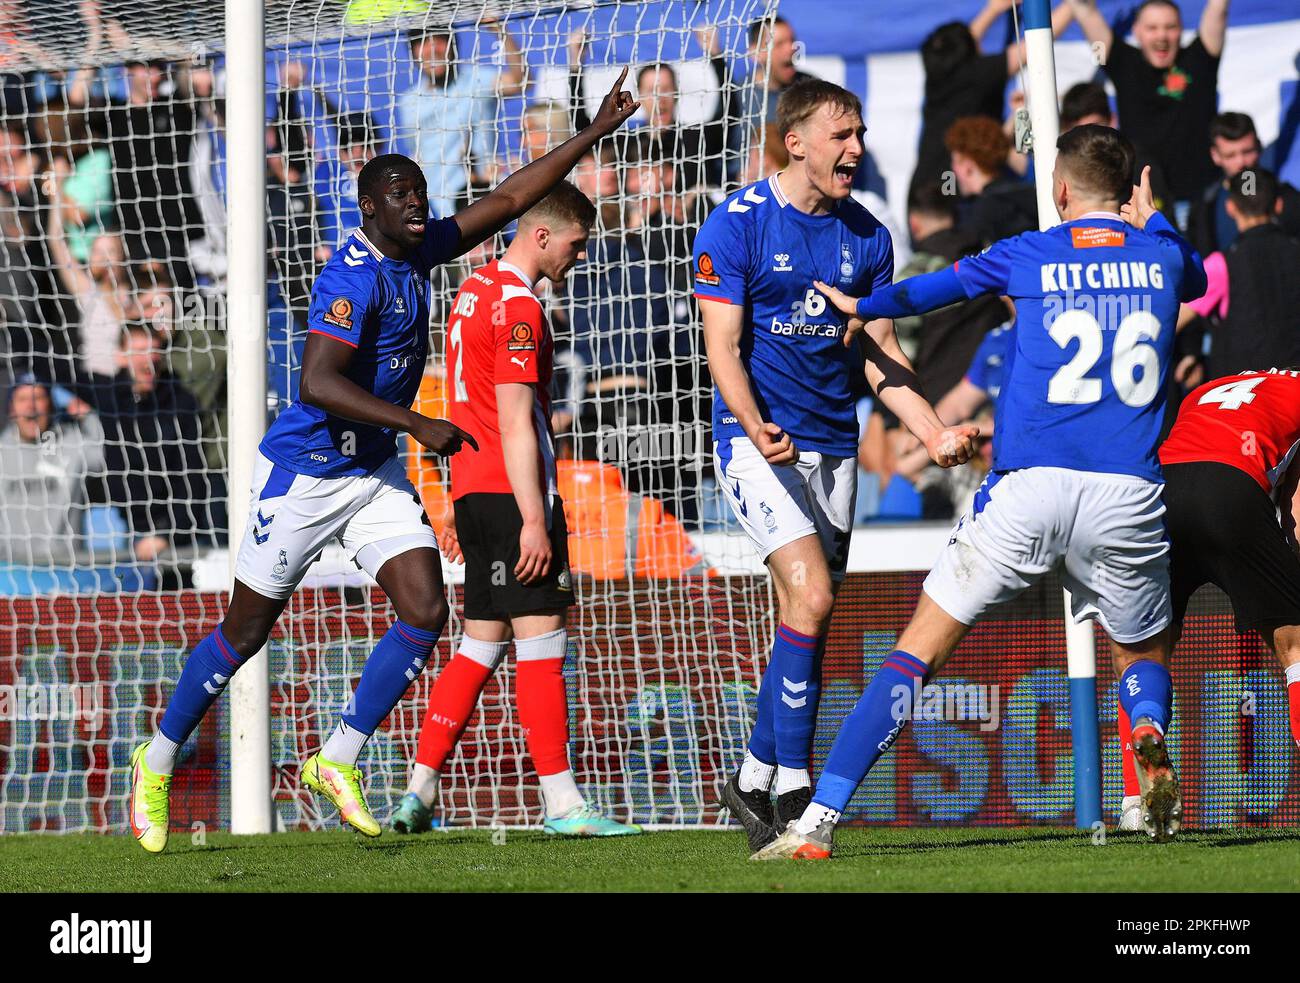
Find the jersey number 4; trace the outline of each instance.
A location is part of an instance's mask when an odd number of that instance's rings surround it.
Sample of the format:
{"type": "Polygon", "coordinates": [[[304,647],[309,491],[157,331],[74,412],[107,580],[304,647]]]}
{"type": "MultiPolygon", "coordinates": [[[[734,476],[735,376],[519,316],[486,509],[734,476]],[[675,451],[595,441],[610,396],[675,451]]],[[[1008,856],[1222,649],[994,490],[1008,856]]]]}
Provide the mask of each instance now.
{"type": "MultiPolygon", "coordinates": [[[[1116,395],[1128,406],[1139,407],[1149,404],[1159,389],[1159,356],[1152,343],[1160,334],[1160,321],[1149,311],[1132,311],[1121,320],[1116,331],[1110,359],[1110,375],[1116,395]]],[[[1077,338],[1080,345],[1073,358],[1058,369],[1049,382],[1048,402],[1060,404],[1086,404],[1101,401],[1102,381],[1086,376],[1101,358],[1104,350],[1102,328],[1092,313],[1076,309],[1064,312],[1055,319],[1049,331],[1050,337],[1064,350],[1077,338]]]]}
{"type": "Polygon", "coordinates": [[[1226,383],[1213,388],[1202,395],[1198,401],[1198,405],[1211,404],[1218,404],[1221,410],[1238,410],[1241,406],[1251,403],[1255,398],[1254,389],[1265,380],[1264,375],[1254,378],[1226,383]]]}

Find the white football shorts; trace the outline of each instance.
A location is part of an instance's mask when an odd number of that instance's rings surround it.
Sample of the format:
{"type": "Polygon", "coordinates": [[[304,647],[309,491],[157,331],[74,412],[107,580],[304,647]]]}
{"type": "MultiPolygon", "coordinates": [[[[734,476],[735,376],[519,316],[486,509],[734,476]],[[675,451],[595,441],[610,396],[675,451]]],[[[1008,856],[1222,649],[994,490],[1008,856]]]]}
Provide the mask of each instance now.
{"type": "Polygon", "coordinates": [[[725,443],[714,443],[716,473],[732,510],[764,560],[781,547],[808,535],[819,535],[834,582],[844,579],[852,530],[856,496],[857,468],[856,457],[836,457],[802,449],[796,465],[772,466],[747,437],[733,437],[725,443]]]}
{"type": "Polygon", "coordinates": [[[371,475],[326,478],[300,474],[274,463],[259,453],[254,472],[249,521],[237,558],[235,578],[266,597],[284,598],[291,595],[327,543],[337,539],[361,568],[374,577],[388,559],[414,548],[437,548],[436,537],[400,459],[395,456],[371,475]]]}
{"type": "Polygon", "coordinates": [[[941,557],[924,582],[924,592],[958,622],[973,626],[991,607],[1013,598],[1057,566],[1070,593],[1074,620],[1097,619],[1113,641],[1135,643],[1157,634],[1170,623],[1168,541],[1163,520],[1162,483],[1131,476],[1046,467],[1035,467],[987,476],[971,507],[959,520],[941,557]]]}

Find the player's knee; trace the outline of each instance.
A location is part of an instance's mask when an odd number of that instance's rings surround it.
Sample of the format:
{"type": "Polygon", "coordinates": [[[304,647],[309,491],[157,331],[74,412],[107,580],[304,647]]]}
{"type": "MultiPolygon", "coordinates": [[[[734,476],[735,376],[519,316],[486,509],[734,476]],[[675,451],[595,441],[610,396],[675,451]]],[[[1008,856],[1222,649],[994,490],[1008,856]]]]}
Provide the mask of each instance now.
{"type": "Polygon", "coordinates": [[[445,598],[440,595],[432,595],[417,599],[405,601],[398,609],[398,617],[404,623],[418,629],[440,634],[449,617],[449,608],[445,598]]]}
{"type": "Polygon", "coordinates": [[[811,634],[819,634],[829,621],[834,601],[834,595],[828,583],[824,585],[808,585],[797,593],[793,599],[796,619],[802,624],[790,626],[811,634]]]}
{"type": "Polygon", "coordinates": [[[264,647],[269,637],[270,629],[260,624],[248,621],[244,621],[238,624],[232,624],[228,618],[220,627],[221,635],[242,659],[249,659],[264,647]]]}

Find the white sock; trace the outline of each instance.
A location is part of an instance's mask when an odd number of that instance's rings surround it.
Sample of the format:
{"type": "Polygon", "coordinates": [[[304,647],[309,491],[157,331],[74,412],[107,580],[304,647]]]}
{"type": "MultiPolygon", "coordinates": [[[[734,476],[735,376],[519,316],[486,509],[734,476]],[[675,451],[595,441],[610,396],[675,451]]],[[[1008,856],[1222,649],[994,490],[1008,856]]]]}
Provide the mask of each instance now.
{"type": "Polygon", "coordinates": [[[740,771],[738,782],[739,787],[742,792],[748,792],[756,790],[770,790],[772,785],[776,770],[776,766],[762,762],[747,750],[740,771]]]}
{"type": "Polygon", "coordinates": [[[1287,666],[1285,670],[1285,678],[1288,686],[1300,683],[1300,662],[1287,666]]]}
{"type": "Polygon", "coordinates": [[[821,825],[826,822],[837,823],[842,813],[814,802],[809,805],[800,819],[796,821],[795,827],[796,831],[804,835],[812,833],[821,825]]]}
{"type": "Polygon", "coordinates": [[[152,771],[160,775],[169,775],[173,773],[181,745],[165,737],[159,730],[154,735],[146,751],[145,758],[145,764],[152,771]]]}
{"type": "Polygon", "coordinates": [[[440,772],[426,765],[416,763],[406,791],[416,795],[426,808],[432,808],[438,799],[440,772]]]}
{"type": "Polygon", "coordinates": [[[561,818],[584,804],[585,800],[579,791],[571,771],[567,770],[547,776],[538,776],[548,818],[561,818]]]}
{"type": "Polygon", "coordinates": [[[807,769],[796,769],[779,766],[777,770],[776,787],[776,794],[781,795],[793,790],[810,787],[811,781],[807,769]]]}
{"type": "Polygon", "coordinates": [[[370,735],[365,734],[340,721],[335,730],[326,742],[320,753],[323,758],[332,763],[354,767],[361,751],[370,735]]]}

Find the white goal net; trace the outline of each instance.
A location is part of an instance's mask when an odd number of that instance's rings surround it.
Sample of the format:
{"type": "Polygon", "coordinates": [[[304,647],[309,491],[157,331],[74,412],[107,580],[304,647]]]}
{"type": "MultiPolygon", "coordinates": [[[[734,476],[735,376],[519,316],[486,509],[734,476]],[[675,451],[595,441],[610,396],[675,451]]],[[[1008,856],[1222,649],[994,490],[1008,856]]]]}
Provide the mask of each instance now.
{"type": "MultiPolygon", "coordinates": [[[[228,580],[226,497],[229,454],[226,414],[235,399],[266,407],[268,419],[294,398],[312,278],[358,219],[354,175],[370,155],[397,150],[421,163],[436,215],[455,212],[583,126],[623,65],[643,110],[575,169],[571,179],[599,205],[600,225],[567,287],[544,298],[557,338],[556,420],[561,480],[581,601],[570,629],[571,754],[580,783],[602,808],[642,823],[714,823],[716,790],[741,753],[772,620],[766,579],[711,572],[697,545],[730,521],[712,480],[708,377],[689,278],[693,233],[725,192],[767,172],[752,28],[775,14],[776,0],[609,2],[326,0],[266,3],[267,394],[226,390],[226,267],[240,245],[227,239],[229,187],[226,154],[225,5],[214,0],[85,0],[79,3],[0,0],[0,387],[8,395],[0,432],[0,832],[122,830],[129,752],[152,731],[188,651],[220,619],[228,580]]],[[[315,828],[325,819],[297,785],[297,764],[320,745],[392,615],[381,593],[340,555],[327,549],[269,644],[272,786],[277,825],[315,828]]],[[[509,661],[489,687],[444,781],[443,824],[510,825],[536,820],[540,804],[513,708],[509,661]]],[[[382,819],[404,786],[429,688],[459,638],[457,570],[449,568],[452,619],[427,672],[364,752],[369,800],[382,819]]],[[[174,787],[173,826],[229,825],[229,708],[222,702],[186,747],[174,787]]],[[[422,412],[442,417],[444,316],[461,280],[505,245],[500,237],[436,274],[422,412]]],[[[406,449],[406,463],[436,526],[448,501],[440,463],[406,449]]]]}

